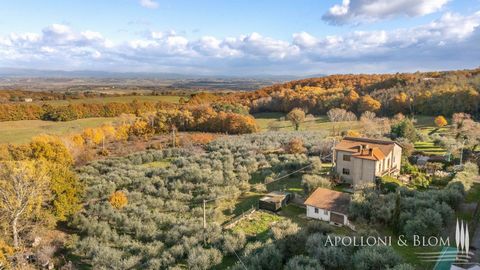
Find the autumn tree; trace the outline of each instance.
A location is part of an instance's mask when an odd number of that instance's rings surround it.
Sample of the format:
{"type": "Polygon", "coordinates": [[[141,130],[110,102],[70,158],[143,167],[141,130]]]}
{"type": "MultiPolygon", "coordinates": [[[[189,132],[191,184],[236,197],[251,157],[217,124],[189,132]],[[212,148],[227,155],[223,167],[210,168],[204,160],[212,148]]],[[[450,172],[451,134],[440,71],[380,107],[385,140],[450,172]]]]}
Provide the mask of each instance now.
{"type": "Polygon", "coordinates": [[[350,110],[353,110],[354,105],[357,103],[360,97],[356,91],[354,90],[350,90],[346,96],[345,94],[344,103],[350,110]]]}
{"type": "Polygon", "coordinates": [[[288,144],[286,147],[286,150],[287,152],[292,154],[303,153],[307,150],[306,149],[304,146],[304,141],[299,138],[293,138],[288,144]]]}
{"type": "Polygon", "coordinates": [[[62,141],[58,137],[47,135],[42,135],[33,138],[29,146],[31,152],[29,156],[24,159],[43,161],[43,166],[46,171],[47,175],[50,180],[48,183],[51,194],[47,202],[53,213],[58,220],[65,220],[70,216],[77,212],[80,208],[80,196],[83,190],[81,183],[77,179],[76,174],[72,171],[71,167],[73,163],[73,158],[70,152],[62,141]]]}
{"type": "Polygon", "coordinates": [[[25,229],[32,225],[32,222],[35,217],[39,217],[43,205],[50,196],[48,172],[45,168],[44,163],[40,162],[26,161],[8,161],[0,163],[0,211],[2,218],[7,224],[1,224],[10,231],[13,241],[13,247],[17,249],[20,245],[20,233],[25,229]]]}
{"type": "Polygon", "coordinates": [[[442,115],[438,116],[434,119],[435,125],[439,128],[446,126],[448,123],[444,116],[440,116],[442,115]]]}
{"type": "Polygon", "coordinates": [[[381,103],[370,96],[368,95],[364,96],[362,96],[359,100],[359,111],[363,112],[368,111],[374,112],[379,111],[381,107],[381,103]]]}
{"type": "Polygon", "coordinates": [[[125,207],[128,203],[128,199],[125,193],[121,191],[116,191],[109,197],[109,201],[112,206],[117,209],[121,209],[125,207]]]}
{"type": "Polygon", "coordinates": [[[151,138],[154,134],[155,130],[150,126],[148,122],[143,120],[139,119],[130,127],[130,134],[136,137],[140,138],[147,139],[151,138]]]}
{"type": "Polygon", "coordinates": [[[305,119],[305,113],[302,109],[298,108],[294,108],[294,109],[290,111],[287,115],[287,118],[292,124],[295,128],[295,130],[298,130],[300,126],[300,125],[305,119]]]}

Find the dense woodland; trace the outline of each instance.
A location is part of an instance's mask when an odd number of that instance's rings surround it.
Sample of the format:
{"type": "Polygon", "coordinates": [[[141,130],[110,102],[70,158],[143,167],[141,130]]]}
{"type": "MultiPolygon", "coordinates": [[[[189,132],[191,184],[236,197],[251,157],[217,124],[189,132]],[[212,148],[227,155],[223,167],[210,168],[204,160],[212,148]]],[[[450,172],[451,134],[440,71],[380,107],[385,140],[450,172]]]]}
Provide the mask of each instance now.
{"type": "Polygon", "coordinates": [[[470,70],[442,72],[384,74],[364,75],[335,75],[324,77],[293,81],[264,88],[257,91],[224,97],[224,101],[241,103],[250,107],[251,112],[280,111],[287,112],[297,107],[304,109],[307,113],[324,114],[332,108],[341,108],[352,111],[358,115],[365,111],[371,111],[383,115],[393,115],[397,113],[431,115],[441,115],[449,116],[456,112],[465,112],[475,115],[479,114],[479,107],[480,69],[470,70]]]}

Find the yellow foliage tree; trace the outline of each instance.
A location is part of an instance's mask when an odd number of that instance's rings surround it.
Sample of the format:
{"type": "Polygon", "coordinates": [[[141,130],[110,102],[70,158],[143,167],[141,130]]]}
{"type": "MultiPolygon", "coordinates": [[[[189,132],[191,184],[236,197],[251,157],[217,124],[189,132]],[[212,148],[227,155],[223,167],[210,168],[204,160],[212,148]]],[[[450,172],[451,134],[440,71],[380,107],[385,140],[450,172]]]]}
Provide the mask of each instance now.
{"type": "Polygon", "coordinates": [[[119,141],[127,141],[129,137],[130,124],[122,124],[118,126],[117,126],[115,135],[115,139],[119,141]]]}
{"type": "Polygon", "coordinates": [[[137,120],[130,128],[130,134],[134,135],[134,136],[142,138],[147,139],[153,136],[155,130],[149,125],[149,123],[143,120],[137,120]]]}
{"type": "Polygon", "coordinates": [[[102,128],[87,128],[83,131],[82,136],[85,141],[94,144],[100,144],[103,140],[105,135],[104,134],[102,128]]]}
{"type": "Polygon", "coordinates": [[[44,162],[22,161],[8,161],[0,163],[0,215],[7,224],[0,224],[6,228],[11,234],[13,241],[13,247],[18,248],[20,244],[20,235],[21,231],[33,223],[35,217],[40,217],[43,205],[50,196],[50,191],[48,187],[50,181],[44,162]]]}
{"type": "Polygon", "coordinates": [[[70,137],[70,139],[73,143],[74,146],[78,148],[82,148],[84,146],[85,142],[84,138],[79,134],[75,134],[70,137]]]}
{"type": "Polygon", "coordinates": [[[0,238],[0,269],[10,269],[10,264],[8,260],[8,257],[13,255],[14,253],[14,249],[9,245],[2,240],[0,238]]]}
{"type": "Polygon", "coordinates": [[[109,201],[112,206],[117,209],[121,209],[127,205],[128,203],[128,199],[125,193],[121,191],[116,191],[110,196],[109,201]]]}
{"type": "Polygon", "coordinates": [[[448,122],[445,117],[440,115],[441,116],[437,116],[434,120],[436,126],[440,128],[445,126],[449,123],[448,122]]]}
{"type": "Polygon", "coordinates": [[[73,158],[64,143],[57,137],[49,135],[41,135],[33,138],[29,146],[32,152],[30,157],[33,159],[40,160],[47,160],[54,163],[61,164],[68,166],[73,165],[73,158]]]}
{"type": "Polygon", "coordinates": [[[345,95],[344,102],[342,102],[346,105],[347,109],[352,109],[353,105],[357,103],[360,97],[356,91],[354,90],[350,90],[346,96],[345,95]]]}
{"type": "Polygon", "coordinates": [[[374,112],[378,111],[381,107],[381,103],[370,96],[368,95],[364,96],[362,96],[359,101],[359,109],[361,112],[370,111],[370,112],[374,112]]]}
{"type": "Polygon", "coordinates": [[[346,132],[346,136],[353,137],[360,137],[361,135],[361,133],[355,130],[349,130],[346,132]]]}
{"type": "Polygon", "coordinates": [[[111,125],[104,125],[100,127],[104,135],[105,139],[111,140],[109,139],[114,139],[116,134],[116,128],[111,125]]]}

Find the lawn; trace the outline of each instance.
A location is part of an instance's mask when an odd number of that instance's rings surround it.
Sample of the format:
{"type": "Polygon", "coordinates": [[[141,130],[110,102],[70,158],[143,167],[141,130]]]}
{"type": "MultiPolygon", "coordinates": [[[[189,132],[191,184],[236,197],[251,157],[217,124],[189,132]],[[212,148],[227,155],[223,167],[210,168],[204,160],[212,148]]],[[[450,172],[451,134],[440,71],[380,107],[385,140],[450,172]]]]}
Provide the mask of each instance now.
{"type": "Polygon", "coordinates": [[[292,204],[288,204],[288,205],[282,208],[278,213],[279,215],[287,218],[296,223],[300,226],[305,226],[309,221],[306,217],[306,209],[297,205],[292,204]]]}
{"type": "Polygon", "coordinates": [[[244,233],[248,237],[254,238],[256,240],[265,241],[268,237],[268,232],[272,224],[283,219],[281,216],[270,213],[263,211],[257,211],[248,218],[246,218],[236,224],[232,231],[240,231],[244,233]]]}
{"type": "Polygon", "coordinates": [[[242,197],[238,198],[238,200],[233,211],[234,216],[237,216],[249,210],[253,207],[253,208],[257,208],[259,199],[265,195],[263,194],[253,193],[251,192],[244,195],[242,197]]]}
{"type": "MultiPolygon", "coordinates": [[[[49,104],[54,106],[58,106],[71,104],[86,103],[103,104],[113,102],[123,103],[127,103],[135,100],[143,102],[143,101],[156,102],[160,101],[172,103],[179,103],[181,96],[173,96],[168,95],[162,96],[149,96],[138,95],[136,96],[121,96],[113,97],[115,96],[107,97],[99,97],[79,99],[63,100],[41,101],[37,103],[44,104],[49,104]]],[[[187,99],[186,97],[183,98],[187,99]]]]}
{"type": "Polygon", "coordinates": [[[291,175],[291,176],[284,178],[268,184],[266,185],[269,192],[274,191],[285,191],[297,193],[303,193],[301,182],[302,181],[300,176],[298,175],[291,175]]]}
{"type": "Polygon", "coordinates": [[[418,141],[420,142],[415,142],[414,146],[416,151],[418,151],[422,152],[427,155],[444,155],[446,154],[446,150],[440,147],[435,145],[433,141],[418,141]]]}
{"type": "Polygon", "coordinates": [[[80,132],[87,127],[97,127],[103,124],[110,123],[116,120],[118,118],[87,118],[72,121],[62,122],[57,122],[37,120],[30,120],[14,121],[0,122],[0,143],[26,143],[30,141],[32,137],[41,134],[63,135],[67,134],[80,132]]]}
{"type": "MultiPolygon", "coordinates": [[[[357,129],[361,128],[361,123],[357,121],[349,122],[330,122],[327,116],[317,116],[312,119],[306,119],[300,126],[300,131],[320,130],[329,131],[327,132],[333,131],[338,132],[357,129]]],[[[275,122],[279,130],[286,131],[293,131],[294,129],[290,121],[286,120],[282,120],[279,118],[285,117],[286,114],[282,113],[262,113],[254,114],[256,121],[262,131],[268,131],[269,125],[275,122]]]]}

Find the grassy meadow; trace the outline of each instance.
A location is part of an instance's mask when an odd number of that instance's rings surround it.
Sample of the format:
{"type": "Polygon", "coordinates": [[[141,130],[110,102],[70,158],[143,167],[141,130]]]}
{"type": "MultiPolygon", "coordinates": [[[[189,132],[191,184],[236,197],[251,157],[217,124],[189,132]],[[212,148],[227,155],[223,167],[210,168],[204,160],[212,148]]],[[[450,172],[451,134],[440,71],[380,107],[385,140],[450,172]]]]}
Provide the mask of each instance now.
{"type": "MultiPolygon", "coordinates": [[[[88,127],[97,127],[104,124],[113,122],[118,118],[88,118],[71,121],[63,122],[57,122],[37,120],[8,121],[4,122],[0,122],[0,143],[24,143],[29,142],[31,138],[37,135],[42,134],[64,135],[79,132],[88,127]]],[[[142,101],[156,102],[160,101],[172,103],[178,103],[181,97],[182,96],[120,96],[116,97],[103,97],[67,100],[62,100],[42,101],[37,103],[44,104],[49,104],[53,106],[59,106],[71,104],[86,103],[90,103],[101,104],[113,102],[126,103],[135,100],[142,101]]]]}
{"type": "Polygon", "coordinates": [[[63,122],[57,122],[37,120],[30,120],[14,121],[0,122],[0,143],[26,143],[30,141],[32,137],[42,134],[63,135],[80,132],[84,129],[90,127],[97,127],[103,124],[114,122],[117,118],[88,118],[71,121],[63,122]]]}
{"type": "MultiPolygon", "coordinates": [[[[324,115],[320,116],[316,116],[312,118],[307,118],[304,123],[302,123],[299,129],[301,131],[321,130],[328,131],[343,131],[359,129],[361,127],[361,123],[356,121],[346,122],[330,122],[327,116],[324,115]]],[[[268,113],[260,113],[252,115],[255,117],[257,123],[260,127],[261,131],[268,131],[270,125],[274,123],[281,131],[295,130],[289,120],[285,120],[286,114],[282,113],[270,112],[268,113]]]]}

